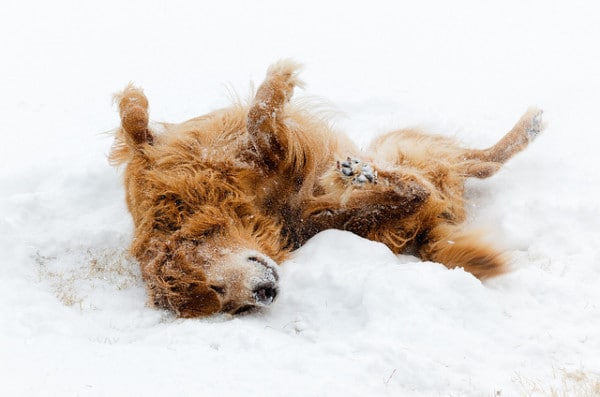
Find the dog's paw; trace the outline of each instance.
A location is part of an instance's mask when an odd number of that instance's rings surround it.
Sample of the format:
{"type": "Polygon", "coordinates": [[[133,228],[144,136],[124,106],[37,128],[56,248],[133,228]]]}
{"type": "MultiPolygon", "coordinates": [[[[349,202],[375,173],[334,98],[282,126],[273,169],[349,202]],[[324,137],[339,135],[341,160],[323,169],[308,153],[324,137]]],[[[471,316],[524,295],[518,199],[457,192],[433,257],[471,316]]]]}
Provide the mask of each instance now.
{"type": "Polygon", "coordinates": [[[302,65],[290,59],[283,59],[273,64],[268,68],[267,75],[269,78],[278,80],[285,84],[289,88],[297,87],[302,88],[304,87],[304,82],[300,79],[298,75],[301,69],[302,69],[302,65]]]}
{"type": "Polygon", "coordinates": [[[370,164],[361,162],[360,160],[348,157],[345,161],[337,161],[337,168],[342,175],[343,179],[354,185],[359,185],[359,186],[370,183],[377,184],[377,172],[370,164]]]}
{"type": "Polygon", "coordinates": [[[528,141],[532,141],[536,139],[539,134],[543,131],[544,125],[542,118],[543,113],[542,109],[532,108],[527,111],[526,116],[528,119],[528,124],[525,131],[528,141]]]}

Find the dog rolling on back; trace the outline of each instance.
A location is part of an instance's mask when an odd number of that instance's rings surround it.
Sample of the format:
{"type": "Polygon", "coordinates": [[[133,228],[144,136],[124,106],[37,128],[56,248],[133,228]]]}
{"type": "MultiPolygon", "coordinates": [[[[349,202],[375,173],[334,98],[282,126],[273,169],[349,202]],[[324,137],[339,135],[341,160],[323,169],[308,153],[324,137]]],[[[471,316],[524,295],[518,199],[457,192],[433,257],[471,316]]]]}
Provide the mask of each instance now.
{"type": "Polygon", "coordinates": [[[277,265],[314,235],[326,229],[342,229],[385,244],[395,253],[411,251],[425,260],[440,262],[449,268],[461,267],[481,279],[498,275],[506,270],[505,258],[476,234],[464,231],[464,182],[468,177],[486,178],[492,175],[509,159],[528,145],[541,130],[541,111],[531,108],[500,141],[489,149],[477,150],[462,148],[450,138],[428,135],[412,129],[394,131],[377,138],[366,151],[360,152],[348,138],[333,131],[328,122],[307,108],[290,102],[294,88],[301,84],[297,76],[298,65],[290,61],[282,61],[270,67],[252,102],[248,105],[239,104],[178,124],[161,123],[149,127],[148,102],[141,89],[130,85],[117,96],[121,121],[110,158],[114,165],[126,164],[124,175],[127,204],[135,226],[131,252],[139,262],[151,302],[184,317],[198,317],[220,312],[239,313],[255,307],[270,305],[279,293],[277,265]]]}

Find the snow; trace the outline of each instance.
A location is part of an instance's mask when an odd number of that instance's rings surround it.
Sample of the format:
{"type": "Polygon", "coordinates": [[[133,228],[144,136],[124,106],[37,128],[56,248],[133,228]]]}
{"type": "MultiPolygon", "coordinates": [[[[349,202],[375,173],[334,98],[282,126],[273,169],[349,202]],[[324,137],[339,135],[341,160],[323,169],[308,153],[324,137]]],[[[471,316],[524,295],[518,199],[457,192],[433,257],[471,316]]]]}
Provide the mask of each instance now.
{"type": "Polygon", "coordinates": [[[0,116],[0,267],[0,380],[5,396],[247,395],[280,396],[487,396],[600,395],[600,225],[597,106],[600,101],[599,14],[592,1],[419,2],[243,2],[110,2],[4,2],[0,9],[2,46],[0,116]],[[492,242],[505,248],[514,271],[483,284],[460,269],[452,270],[405,255],[395,256],[384,246],[337,230],[318,235],[281,266],[281,297],[268,309],[247,316],[183,320],[148,306],[136,263],[126,254],[132,230],[118,171],[109,166],[106,158],[118,117],[110,96],[132,80],[146,89],[154,121],[181,121],[227,104],[230,87],[245,97],[250,81],[259,84],[271,62],[290,56],[306,64],[300,77],[308,83],[304,93],[327,98],[346,116],[336,116],[336,125],[363,146],[377,133],[409,125],[456,137],[476,148],[493,144],[530,105],[542,107],[547,128],[533,143],[490,180],[468,182],[469,224],[488,230],[492,242]]]}

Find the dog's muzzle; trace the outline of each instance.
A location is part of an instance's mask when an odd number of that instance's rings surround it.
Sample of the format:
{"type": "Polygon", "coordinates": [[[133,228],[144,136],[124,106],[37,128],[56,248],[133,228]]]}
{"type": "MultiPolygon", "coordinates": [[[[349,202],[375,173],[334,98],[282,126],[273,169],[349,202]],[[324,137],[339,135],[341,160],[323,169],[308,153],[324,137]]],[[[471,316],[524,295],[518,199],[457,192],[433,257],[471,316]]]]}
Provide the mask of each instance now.
{"type": "Polygon", "coordinates": [[[247,261],[258,267],[259,275],[253,280],[254,284],[252,291],[253,296],[257,305],[262,306],[267,306],[273,303],[279,292],[278,282],[279,278],[277,270],[277,266],[273,260],[263,255],[256,253],[252,253],[247,257],[247,261]]]}

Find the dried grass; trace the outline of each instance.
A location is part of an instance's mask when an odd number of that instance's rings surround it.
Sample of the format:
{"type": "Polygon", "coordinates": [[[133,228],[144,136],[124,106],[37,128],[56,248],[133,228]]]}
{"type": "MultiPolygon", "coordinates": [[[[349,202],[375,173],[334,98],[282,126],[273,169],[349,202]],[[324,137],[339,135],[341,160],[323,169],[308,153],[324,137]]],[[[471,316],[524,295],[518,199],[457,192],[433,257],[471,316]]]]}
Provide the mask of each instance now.
{"type": "Polygon", "coordinates": [[[33,258],[37,265],[38,281],[49,284],[57,299],[66,306],[78,306],[82,311],[84,307],[94,309],[94,305],[90,303],[84,305],[88,297],[86,292],[98,287],[109,288],[119,291],[138,285],[142,285],[141,277],[135,260],[124,249],[100,249],[89,248],[78,250],[67,250],[59,256],[49,255],[44,255],[38,251],[33,258]]]}
{"type": "Polygon", "coordinates": [[[543,396],[554,397],[595,397],[600,396],[600,374],[591,373],[580,369],[575,370],[559,369],[554,371],[553,378],[556,381],[549,385],[537,380],[531,379],[518,375],[513,379],[521,388],[520,396],[533,397],[543,396]]]}

